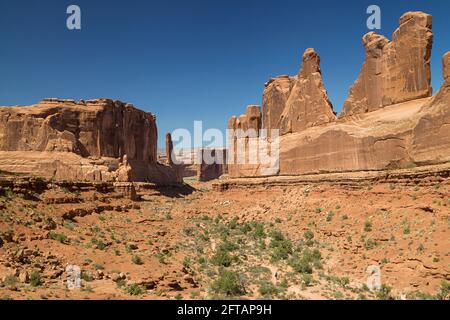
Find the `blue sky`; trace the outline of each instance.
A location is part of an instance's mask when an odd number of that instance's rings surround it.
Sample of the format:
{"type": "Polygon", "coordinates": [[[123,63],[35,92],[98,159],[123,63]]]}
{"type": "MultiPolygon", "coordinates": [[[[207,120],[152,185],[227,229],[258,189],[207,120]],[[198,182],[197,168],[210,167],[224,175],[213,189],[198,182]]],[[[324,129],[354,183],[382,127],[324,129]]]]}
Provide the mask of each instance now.
{"type": "Polygon", "coordinates": [[[225,129],[227,120],[231,115],[243,113],[247,104],[261,104],[264,84],[269,78],[282,74],[296,74],[299,70],[302,52],[309,47],[314,47],[321,57],[324,81],[335,110],[340,111],[350,86],[357,77],[364,57],[361,39],[366,32],[366,8],[372,4],[380,5],[382,12],[382,28],[379,32],[390,38],[403,12],[421,10],[433,15],[434,42],[432,60],[433,87],[436,92],[442,82],[441,56],[450,49],[449,22],[450,0],[333,1],[265,0],[166,0],[162,1],[142,0],[115,1],[97,0],[27,0],[0,0],[0,105],[23,105],[35,103],[45,97],[84,99],[106,97],[129,102],[142,109],[156,114],[159,134],[159,147],[163,147],[164,134],[180,127],[192,130],[194,120],[202,120],[204,128],[225,129]],[[66,8],[71,4],[80,5],[82,13],[82,31],[69,31],[66,27],[66,8]]]}

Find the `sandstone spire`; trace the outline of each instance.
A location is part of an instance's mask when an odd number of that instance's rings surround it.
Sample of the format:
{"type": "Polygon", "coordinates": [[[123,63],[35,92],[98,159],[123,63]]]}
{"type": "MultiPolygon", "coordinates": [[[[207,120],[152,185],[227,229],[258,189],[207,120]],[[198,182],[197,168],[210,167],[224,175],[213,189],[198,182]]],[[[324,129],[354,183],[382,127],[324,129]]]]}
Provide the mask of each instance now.
{"type": "Polygon", "coordinates": [[[323,84],[320,67],[320,58],[313,48],[308,48],[303,55],[301,69],[296,79],[293,87],[288,98],[280,119],[279,126],[281,135],[294,132],[298,132],[310,127],[330,122],[336,119],[331,102],[329,100],[323,84]]]}
{"type": "Polygon", "coordinates": [[[366,53],[366,57],[358,78],[350,90],[349,95],[344,104],[340,117],[374,111],[383,107],[432,95],[431,81],[430,62],[433,35],[431,30],[432,26],[432,16],[422,12],[407,12],[400,19],[400,25],[393,35],[392,41],[371,31],[362,38],[366,53]]]}

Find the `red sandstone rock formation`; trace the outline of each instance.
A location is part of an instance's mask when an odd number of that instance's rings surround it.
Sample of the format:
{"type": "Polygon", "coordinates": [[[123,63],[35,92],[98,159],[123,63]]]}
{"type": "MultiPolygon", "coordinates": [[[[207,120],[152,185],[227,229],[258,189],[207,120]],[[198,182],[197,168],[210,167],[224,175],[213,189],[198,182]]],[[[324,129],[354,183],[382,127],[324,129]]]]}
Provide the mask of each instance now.
{"type": "Polygon", "coordinates": [[[197,175],[199,181],[204,181],[204,182],[216,179],[223,175],[223,174],[227,173],[227,168],[226,149],[204,149],[200,151],[202,154],[202,163],[198,166],[198,170],[197,175]],[[215,161],[210,161],[211,159],[215,159],[215,161]]]}
{"type": "MultiPolygon", "coordinates": [[[[360,115],[351,121],[341,121],[321,127],[311,128],[299,133],[283,136],[280,143],[280,174],[296,174],[372,170],[381,170],[442,163],[450,161],[450,127],[447,122],[450,117],[450,84],[447,80],[437,94],[432,98],[418,99],[390,106],[368,113],[360,115]]],[[[449,54],[444,59],[444,69],[447,62],[449,54]]]]}
{"type": "Polygon", "coordinates": [[[433,37],[432,30],[432,16],[421,12],[407,12],[400,19],[400,25],[393,35],[392,41],[371,31],[362,38],[366,53],[366,60],[356,81],[351,89],[342,111],[340,117],[374,111],[387,106],[420,98],[432,96],[430,64],[430,60],[433,37]]]}
{"type": "Polygon", "coordinates": [[[36,105],[28,106],[0,107],[0,168],[6,171],[28,173],[65,180],[113,181],[117,179],[139,181],[170,182],[174,181],[173,173],[157,163],[156,147],[157,133],[155,117],[149,113],[136,109],[132,105],[107,99],[92,100],[76,102],[72,100],[46,99],[36,105]]]}
{"type": "Polygon", "coordinates": [[[336,119],[331,103],[328,98],[322,80],[320,66],[320,58],[313,48],[309,48],[303,53],[301,70],[296,77],[281,76],[273,79],[266,83],[263,98],[263,128],[269,130],[268,137],[271,129],[280,129],[280,134],[283,135],[289,133],[301,131],[309,127],[319,125],[333,121],[336,119]]]}
{"type": "Polygon", "coordinates": [[[329,100],[322,81],[320,66],[320,58],[313,48],[309,48],[304,52],[302,60],[302,66],[299,74],[292,89],[280,119],[279,127],[281,135],[301,131],[309,127],[315,126],[334,121],[336,119],[331,102],[329,100]]]}
{"type": "MultiPolygon", "coordinates": [[[[374,33],[367,34],[364,38],[366,49],[366,61],[345,105],[341,119],[324,118],[324,122],[307,121],[308,116],[302,116],[301,110],[325,110],[331,110],[326,101],[320,104],[322,108],[311,108],[310,92],[321,92],[321,82],[318,64],[318,58],[312,51],[308,51],[297,81],[287,77],[280,77],[272,80],[267,84],[264,94],[264,128],[281,128],[279,170],[277,174],[286,175],[372,170],[382,170],[443,163],[450,161],[450,52],[443,57],[443,70],[444,84],[435,96],[431,97],[429,60],[431,52],[432,35],[431,30],[431,16],[424,13],[417,12],[404,14],[400,20],[400,27],[395,31],[392,42],[374,33]],[[309,78],[310,84],[299,90],[302,80],[307,74],[317,76],[309,78]],[[284,110],[278,123],[275,117],[285,102],[284,110]],[[357,113],[357,117],[347,117],[357,113]],[[294,81],[293,88],[290,81],[294,81]]],[[[242,164],[229,165],[229,173],[231,177],[262,176],[263,166],[242,164]]],[[[235,144],[242,139],[234,139],[230,152],[230,158],[235,159],[243,155],[238,152],[235,144]]],[[[235,117],[229,120],[229,128],[237,128],[240,120],[235,117]]],[[[319,95],[321,101],[327,100],[325,95],[319,95]]]]}
{"type": "Polygon", "coordinates": [[[268,129],[268,135],[270,135],[270,130],[280,128],[280,124],[279,124],[281,116],[291,93],[292,88],[295,82],[295,78],[292,78],[287,75],[283,75],[278,77],[277,77],[270,80],[266,83],[263,95],[263,123],[264,129],[268,129]]]}

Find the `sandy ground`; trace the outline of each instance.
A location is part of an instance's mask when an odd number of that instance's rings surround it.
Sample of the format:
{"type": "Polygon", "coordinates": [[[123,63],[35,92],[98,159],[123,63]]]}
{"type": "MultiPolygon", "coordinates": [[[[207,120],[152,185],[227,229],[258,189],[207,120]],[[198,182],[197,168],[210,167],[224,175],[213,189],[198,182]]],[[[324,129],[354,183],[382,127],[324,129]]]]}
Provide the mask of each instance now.
{"type": "Polygon", "coordinates": [[[447,182],[414,186],[397,183],[364,182],[345,185],[318,183],[289,186],[271,186],[259,185],[246,189],[214,190],[211,183],[200,183],[192,179],[186,179],[191,186],[180,189],[140,190],[141,201],[134,202],[113,194],[105,194],[95,191],[78,192],[56,187],[28,200],[12,191],[6,192],[0,200],[0,298],[9,299],[256,299],[435,299],[448,298],[450,262],[449,254],[450,186],[447,182]],[[82,288],[74,290],[67,290],[65,269],[68,264],[80,266],[82,273],[82,288]],[[368,279],[377,276],[366,272],[370,265],[380,269],[382,288],[371,291],[367,286],[368,279]]]}

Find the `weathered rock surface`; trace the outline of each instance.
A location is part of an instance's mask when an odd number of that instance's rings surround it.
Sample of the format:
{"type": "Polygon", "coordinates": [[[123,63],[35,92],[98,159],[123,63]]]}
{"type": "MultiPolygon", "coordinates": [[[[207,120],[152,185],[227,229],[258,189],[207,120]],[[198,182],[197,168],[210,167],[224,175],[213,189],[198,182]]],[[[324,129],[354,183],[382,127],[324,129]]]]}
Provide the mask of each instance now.
{"type": "Polygon", "coordinates": [[[310,173],[392,169],[444,163],[450,161],[450,127],[448,123],[450,116],[450,85],[448,80],[433,98],[423,98],[390,106],[376,111],[360,115],[351,121],[342,120],[324,126],[310,128],[301,132],[280,137],[280,174],[306,174],[310,173]]]}
{"type": "Polygon", "coordinates": [[[213,180],[218,178],[227,172],[227,168],[226,149],[201,149],[202,155],[202,163],[198,167],[198,171],[197,176],[199,181],[208,181],[213,180]]]}
{"type": "Polygon", "coordinates": [[[392,41],[371,31],[362,38],[366,53],[366,57],[359,76],[351,89],[340,116],[342,117],[374,111],[387,106],[421,98],[432,96],[430,64],[430,60],[433,37],[432,30],[432,16],[421,12],[407,12],[400,19],[400,25],[393,35],[392,41]]]}
{"type": "Polygon", "coordinates": [[[283,135],[289,133],[301,131],[309,127],[319,125],[333,121],[336,119],[331,102],[329,101],[322,79],[320,65],[320,58],[313,48],[309,48],[303,53],[301,69],[298,75],[294,77],[290,77],[285,75],[272,79],[265,85],[265,89],[263,95],[263,128],[269,130],[268,137],[271,129],[280,129],[280,134],[283,135]]]}
{"type": "Polygon", "coordinates": [[[283,75],[278,77],[277,77],[270,80],[266,83],[263,95],[263,120],[264,128],[268,130],[268,134],[270,135],[270,130],[280,128],[280,119],[287,102],[291,93],[292,88],[295,82],[295,78],[287,75],[283,75]]]}
{"type": "Polygon", "coordinates": [[[314,49],[309,48],[304,52],[302,60],[302,67],[289,96],[280,119],[279,127],[280,131],[280,135],[301,131],[307,128],[331,122],[336,119],[331,102],[329,100],[323,84],[320,67],[320,58],[314,49]]]}
{"type": "MultiPolygon", "coordinates": [[[[360,76],[352,88],[341,117],[336,119],[328,102],[320,75],[319,58],[313,50],[307,50],[303,58],[302,70],[291,87],[290,82],[293,78],[279,77],[266,84],[263,120],[262,128],[281,128],[279,143],[279,170],[273,175],[291,175],[395,169],[442,164],[450,161],[450,52],[443,56],[443,74],[444,84],[433,98],[430,82],[430,60],[432,42],[431,15],[419,12],[408,12],[400,18],[400,27],[395,31],[391,42],[382,36],[370,32],[363,38],[366,49],[366,61],[362,68],[360,76]],[[272,118],[279,111],[281,106],[272,104],[285,102],[285,106],[278,123],[272,118]]],[[[267,176],[267,168],[261,164],[247,164],[257,157],[248,153],[248,148],[239,148],[238,143],[248,145],[251,139],[238,137],[231,141],[230,159],[246,158],[244,164],[237,162],[229,166],[229,176],[234,177],[267,176]]],[[[238,128],[243,118],[232,117],[229,121],[229,128],[238,128]]]]}
{"type": "Polygon", "coordinates": [[[64,180],[111,181],[117,180],[119,167],[123,167],[120,173],[120,180],[135,181],[174,182],[174,175],[167,168],[158,164],[156,152],[157,132],[155,117],[151,114],[134,108],[131,104],[105,99],[92,100],[76,102],[72,100],[46,99],[36,105],[28,106],[0,107],[0,169],[5,171],[27,173],[64,180]],[[124,157],[126,164],[120,165],[124,157]]]}
{"type": "Polygon", "coordinates": [[[450,52],[448,52],[444,55],[443,60],[443,77],[446,82],[450,82],[450,52]]]}

